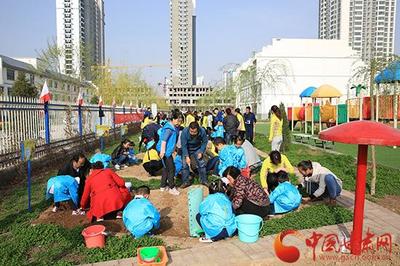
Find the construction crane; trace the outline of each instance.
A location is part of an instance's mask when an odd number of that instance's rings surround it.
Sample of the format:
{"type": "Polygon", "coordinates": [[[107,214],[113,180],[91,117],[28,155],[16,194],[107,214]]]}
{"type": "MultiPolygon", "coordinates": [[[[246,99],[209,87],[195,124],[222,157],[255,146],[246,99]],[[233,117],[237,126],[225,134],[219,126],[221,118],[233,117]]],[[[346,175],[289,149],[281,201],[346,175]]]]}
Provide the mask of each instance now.
{"type": "Polygon", "coordinates": [[[168,64],[143,64],[131,65],[115,66],[111,66],[109,63],[105,65],[100,65],[92,66],[92,70],[102,69],[107,70],[105,69],[112,70],[121,70],[134,69],[153,68],[168,68],[171,66],[168,64]]]}

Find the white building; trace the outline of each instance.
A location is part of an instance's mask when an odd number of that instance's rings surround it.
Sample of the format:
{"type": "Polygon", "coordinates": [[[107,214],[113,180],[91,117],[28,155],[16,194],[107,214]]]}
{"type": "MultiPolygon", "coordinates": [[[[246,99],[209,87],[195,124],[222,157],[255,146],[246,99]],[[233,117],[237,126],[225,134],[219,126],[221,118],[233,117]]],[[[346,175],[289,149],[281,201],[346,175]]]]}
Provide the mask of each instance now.
{"type": "Polygon", "coordinates": [[[52,95],[52,99],[56,101],[61,101],[75,103],[78,97],[79,91],[83,92],[84,102],[89,103],[94,91],[94,89],[89,83],[81,82],[77,79],[62,74],[49,72],[41,73],[36,68],[38,58],[24,58],[23,61],[12,58],[2,55],[0,55],[0,95],[7,96],[12,95],[12,87],[20,72],[24,73],[27,80],[37,88],[39,94],[46,79],[50,91],[52,95]]]}
{"type": "Polygon", "coordinates": [[[173,106],[179,107],[183,109],[194,109],[198,103],[198,99],[204,96],[212,90],[211,87],[207,86],[194,85],[192,86],[169,86],[167,92],[168,103],[173,106]]]}
{"type": "Polygon", "coordinates": [[[363,60],[368,60],[375,57],[380,57],[394,54],[394,41],[396,13],[396,0],[319,0],[319,39],[341,39],[347,41],[352,48],[361,52],[363,60]]]}
{"type": "Polygon", "coordinates": [[[57,45],[63,52],[60,58],[61,65],[60,68],[62,73],[69,75],[73,75],[77,77],[83,74],[87,77],[85,71],[92,65],[103,65],[105,61],[104,10],[104,4],[103,0],[56,0],[57,39],[57,45]]]}
{"type": "Polygon", "coordinates": [[[299,95],[303,90],[310,86],[318,87],[323,84],[329,84],[340,90],[343,94],[342,101],[346,98],[349,86],[349,81],[356,71],[362,64],[359,54],[348,46],[347,42],[339,40],[299,39],[273,39],[272,44],[263,47],[261,51],[256,53],[237,68],[233,74],[233,78],[237,94],[236,105],[242,109],[248,106],[252,106],[260,117],[266,118],[272,105],[278,105],[282,102],[287,106],[300,105],[301,101],[299,95]]]}

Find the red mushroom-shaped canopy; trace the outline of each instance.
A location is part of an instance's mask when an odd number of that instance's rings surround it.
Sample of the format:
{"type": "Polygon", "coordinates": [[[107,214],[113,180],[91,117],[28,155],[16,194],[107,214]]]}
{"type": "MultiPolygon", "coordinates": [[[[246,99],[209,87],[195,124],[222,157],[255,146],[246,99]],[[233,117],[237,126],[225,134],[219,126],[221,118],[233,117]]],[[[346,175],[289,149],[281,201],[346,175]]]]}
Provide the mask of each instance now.
{"type": "Polygon", "coordinates": [[[320,139],[343,143],[354,144],[374,145],[387,146],[400,146],[400,130],[390,127],[381,123],[369,121],[355,121],[336,126],[322,131],[318,134],[320,139]]]}

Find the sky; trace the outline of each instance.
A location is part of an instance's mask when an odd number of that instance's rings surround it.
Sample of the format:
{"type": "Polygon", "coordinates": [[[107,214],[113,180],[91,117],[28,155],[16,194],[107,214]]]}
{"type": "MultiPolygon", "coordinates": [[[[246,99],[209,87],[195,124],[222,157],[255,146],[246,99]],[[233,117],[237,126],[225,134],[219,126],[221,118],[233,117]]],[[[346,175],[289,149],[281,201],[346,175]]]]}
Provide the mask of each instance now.
{"type": "MultiPolygon", "coordinates": [[[[197,0],[197,76],[204,75],[206,83],[213,84],[222,79],[222,66],[231,63],[240,63],[246,60],[254,51],[258,51],[264,46],[271,43],[272,38],[318,38],[318,0],[197,0]]],[[[110,59],[112,65],[134,65],[169,64],[169,0],[105,0],[106,44],[106,58],[110,59]]],[[[46,48],[48,41],[56,38],[56,21],[55,0],[0,0],[0,54],[15,57],[36,57],[38,50],[46,48]]],[[[139,67],[135,70],[140,70],[146,80],[153,84],[160,82],[169,75],[169,67],[147,68],[139,67]]],[[[400,53],[399,33],[400,27],[397,18],[396,25],[396,42],[395,53],[400,53]]],[[[397,8],[397,17],[399,17],[400,8],[397,8]]]]}

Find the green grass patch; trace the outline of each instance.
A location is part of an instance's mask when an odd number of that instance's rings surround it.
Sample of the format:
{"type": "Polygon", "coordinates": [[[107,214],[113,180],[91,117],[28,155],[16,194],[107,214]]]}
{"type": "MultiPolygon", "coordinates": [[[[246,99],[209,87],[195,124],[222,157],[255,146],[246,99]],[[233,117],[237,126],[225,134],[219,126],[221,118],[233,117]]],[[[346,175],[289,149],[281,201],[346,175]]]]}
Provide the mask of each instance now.
{"type": "MultiPolygon", "coordinates": [[[[32,212],[27,212],[27,204],[28,198],[26,185],[23,183],[15,185],[11,190],[1,190],[0,205],[0,265],[74,265],[84,263],[92,263],[101,261],[128,258],[136,255],[136,248],[144,246],[164,245],[163,241],[157,237],[151,238],[146,237],[136,240],[131,236],[126,235],[120,238],[113,236],[107,237],[105,249],[87,249],[84,245],[81,233],[84,227],[78,227],[71,229],[64,228],[60,226],[51,224],[40,224],[34,226],[30,224],[47,208],[52,204],[51,200],[45,201],[45,189],[48,178],[56,174],[56,169],[41,176],[34,176],[32,179],[32,212]]],[[[128,180],[136,186],[146,184],[153,188],[159,188],[159,180],[153,180],[145,182],[133,178],[128,180]]],[[[120,142],[116,141],[104,151],[109,154],[120,142]]],[[[130,137],[130,139],[134,139],[136,135],[130,137]]]]}
{"type": "MultiPolygon", "coordinates": [[[[311,160],[317,162],[326,167],[342,179],[344,189],[354,191],[355,189],[356,163],[355,156],[343,154],[334,154],[326,152],[321,149],[310,149],[309,147],[299,144],[293,142],[290,151],[285,153],[294,167],[302,160],[311,160]]],[[[373,197],[383,197],[386,195],[400,195],[400,170],[380,164],[378,164],[377,169],[376,193],[373,197]]],[[[270,144],[267,138],[264,134],[257,133],[256,136],[255,146],[261,150],[268,153],[270,150],[270,144]]],[[[372,175],[371,171],[368,171],[367,176],[367,192],[369,194],[372,175]]],[[[258,132],[267,133],[268,124],[262,124],[257,127],[258,132]]],[[[393,156],[398,161],[399,156],[393,156]]]]}
{"type": "Polygon", "coordinates": [[[299,230],[314,228],[330,225],[344,223],[352,221],[352,212],[349,210],[339,206],[331,207],[324,204],[319,204],[317,205],[313,205],[291,213],[287,214],[281,218],[278,218],[265,221],[263,227],[261,231],[261,236],[276,234],[283,231],[288,229],[299,230]]]}

